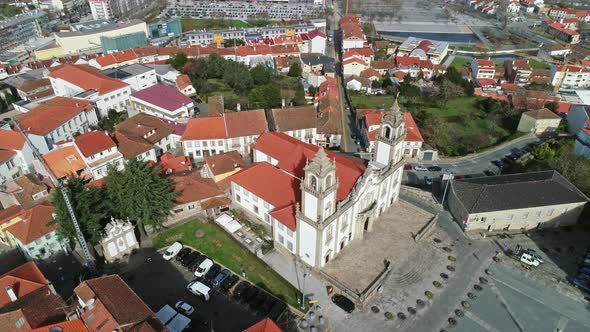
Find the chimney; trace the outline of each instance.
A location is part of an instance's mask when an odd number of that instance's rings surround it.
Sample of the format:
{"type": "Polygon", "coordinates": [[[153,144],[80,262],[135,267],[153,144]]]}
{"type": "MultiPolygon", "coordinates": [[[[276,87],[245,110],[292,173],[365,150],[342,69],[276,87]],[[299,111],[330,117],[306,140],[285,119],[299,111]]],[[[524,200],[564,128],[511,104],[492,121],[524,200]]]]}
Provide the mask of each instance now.
{"type": "Polygon", "coordinates": [[[9,286],[5,286],[5,290],[7,293],[12,303],[13,302],[14,302],[18,300],[18,299],[13,289],[9,286]]]}
{"type": "Polygon", "coordinates": [[[282,108],[285,108],[285,100],[283,97],[281,104],[282,102],[282,108]]]}
{"type": "Polygon", "coordinates": [[[237,112],[240,112],[241,110],[241,104],[239,103],[237,103],[236,108],[237,112]]]}

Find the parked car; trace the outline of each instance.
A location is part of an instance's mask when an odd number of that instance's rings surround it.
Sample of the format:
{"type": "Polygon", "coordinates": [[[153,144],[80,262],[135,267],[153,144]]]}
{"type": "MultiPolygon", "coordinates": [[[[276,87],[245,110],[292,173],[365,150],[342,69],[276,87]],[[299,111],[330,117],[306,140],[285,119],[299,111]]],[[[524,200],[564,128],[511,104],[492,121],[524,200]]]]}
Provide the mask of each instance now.
{"type": "Polygon", "coordinates": [[[405,165],[404,166],[404,170],[412,170],[412,165],[407,164],[405,165]]]}
{"type": "Polygon", "coordinates": [[[186,316],[190,316],[194,311],[194,308],[189,303],[182,301],[180,301],[175,304],[175,308],[182,314],[186,316]]]}
{"type": "Polygon", "coordinates": [[[214,263],[206,273],[205,272],[204,279],[211,281],[219,274],[221,270],[221,266],[215,263],[214,263]]]}
{"type": "Polygon", "coordinates": [[[210,297],[210,294],[211,288],[196,280],[188,284],[187,289],[188,290],[195,295],[202,297],[205,301],[209,301],[210,297]]]}
{"type": "Polygon", "coordinates": [[[428,177],[424,177],[424,181],[426,185],[432,185],[432,179],[428,177]]]}
{"type": "Polygon", "coordinates": [[[425,167],[420,165],[417,165],[412,168],[416,171],[425,171],[429,170],[425,167]]]}
{"type": "Polygon", "coordinates": [[[213,278],[212,282],[214,287],[220,286],[222,282],[228,278],[231,274],[230,270],[224,269],[213,278]]]}
{"type": "Polygon", "coordinates": [[[227,292],[228,291],[239,281],[239,277],[235,275],[232,274],[226,279],[222,282],[220,287],[222,290],[227,292]]]}
{"type": "Polygon", "coordinates": [[[281,315],[286,308],[287,307],[285,303],[282,301],[276,301],[267,316],[272,319],[275,320],[281,315]]]}
{"type": "Polygon", "coordinates": [[[526,254],[527,253],[534,257],[539,263],[543,264],[544,262],[541,256],[533,249],[530,249],[530,248],[526,250],[526,254]]]}
{"type": "Polygon", "coordinates": [[[249,288],[250,284],[246,281],[242,281],[237,285],[233,291],[233,296],[236,300],[240,300],[242,299],[244,295],[246,290],[249,288]]]}
{"type": "Polygon", "coordinates": [[[438,166],[431,166],[427,168],[428,171],[433,172],[437,172],[442,171],[442,168],[438,166]]]}
{"type": "Polygon", "coordinates": [[[189,267],[190,265],[194,260],[200,256],[200,254],[199,253],[195,251],[191,251],[190,253],[181,260],[181,264],[186,267],[189,267]]]}
{"type": "Polygon", "coordinates": [[[204,255],[199,255],[196,259],[195,258],[188,268],[190,270],[188,271],[195,272],[197,269],[208,257],[204,255]]]}
{"type": "Polygon", "coordinates": [[[487,176],[495,176],[496,174],[490,170],[484,170],[483,173],[487,176]]]}
{"type": "Polygon", "coordinates": [[[176,256],[176,258],[175,256],[176,261],[182,261],[183,258],[190,254],[192,250],[189,248],[183,247],[185,248],[182,248],[176,256]]]}
{"type": "Polygon", "coordinates": [[[265,293],[260,291],[261,292],[258,292],[257,296],[250,301],[249,304],[251,308],[256,310],[260,310],[265,301],[269,298],[268,297],[265,293]]]}
{"type": "Polygon", "coordinates": [[[333,296],[332,295],[332,300],[335,304],[346,312],[348,313],[352,313],[355,309],[355,305],[351,300],[346,297],[342,295],[337,294],[333,296]]]}
{"type": "Polygon", "coordinates": [[[250,285],[249,285],[247,289],[244,292],[242,299],[245,302],[250,302],[255,298],[259,291],[258,290],[256,286],[250,285]]]}
{"type": "Polygon", "coordinates": [[[520,261],[525,264],[530,266],[534,266],[536,267],[540,264],[538,260],[534,257],[531,255],[527,253],[523,253],[520,257],[520,261]]]}
{"type": "Polygon", "coordinates": [[[199,264],[194,273],[195,276],[198,277],[203,277],[210,269],[213,265],[213,262],[209,259],[208,258],[199,264]]]}
{"type": "Polygon", "coordinates": [[[271,297],[267,297],[267,299],[258,310],[257,310],[259,314],[263,316],[267,316],[270,312],[276,301],[271,297]]]}
{"type": "Polygon", "coordinates": [[[163,255],[163,257],[165,260],[169,260],[176,256],[180,251],[183,247],[183,245],[179,242],[174,242],[171,246],[167,248],[163,255]]]}
{"type": "Polygon", "coordinates": [[[495,160],[491,162],[492,164],[496,166],[500,169],[502,169],[507,166],[503,161],[499,160],[495,160]]]}
{"type": "Polygon", "coordinates": [[[510,159],[506,157],[504,157],[503,159],[502,157],[502,162],[507,166],[513,163],[513,160],[510,159]]]}

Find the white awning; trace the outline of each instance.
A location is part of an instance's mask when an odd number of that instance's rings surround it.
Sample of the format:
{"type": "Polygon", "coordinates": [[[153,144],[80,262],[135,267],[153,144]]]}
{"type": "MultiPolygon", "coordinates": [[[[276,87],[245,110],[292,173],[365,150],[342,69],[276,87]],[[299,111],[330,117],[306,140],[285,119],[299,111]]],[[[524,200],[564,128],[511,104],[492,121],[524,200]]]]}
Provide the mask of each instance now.
{"type": "Polygon", "coordinates": [[[230,216],[226,214],[223,214],[218,217],[217,217],[215,221],[230,233],[232,233],[232,234],[242,227],[240,223],[230,216]]]}

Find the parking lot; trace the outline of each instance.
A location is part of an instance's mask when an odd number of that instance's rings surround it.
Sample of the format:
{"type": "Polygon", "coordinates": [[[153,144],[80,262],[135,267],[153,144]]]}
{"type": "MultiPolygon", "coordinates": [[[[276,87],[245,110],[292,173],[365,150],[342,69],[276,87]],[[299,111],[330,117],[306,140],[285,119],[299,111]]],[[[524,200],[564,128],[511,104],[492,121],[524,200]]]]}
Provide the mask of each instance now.
{"type": "Polygon", "coordinates": [[[226,293],[219,288],[211,289],[211,299],[207,302],[201,298],[189,292],[186,288],[189,282],[196,279],[193,273],[189,271],[175,259],[168,261],[164,260],[160,253],[154,252],[150,256],[151,260],[140,261],[135,268],[121,275],[129,285],[146,303],[155,313],[166,304],[173,306],[179,301],[185,301],[194,307],[194,312],[190,317],[192,321],[189,331],[213,330],[218,331],[241,331],[267,316],[254,309],[252,303],[260,293],[256,294],[253,299],[238,301],[230,294],[226,293]]]}

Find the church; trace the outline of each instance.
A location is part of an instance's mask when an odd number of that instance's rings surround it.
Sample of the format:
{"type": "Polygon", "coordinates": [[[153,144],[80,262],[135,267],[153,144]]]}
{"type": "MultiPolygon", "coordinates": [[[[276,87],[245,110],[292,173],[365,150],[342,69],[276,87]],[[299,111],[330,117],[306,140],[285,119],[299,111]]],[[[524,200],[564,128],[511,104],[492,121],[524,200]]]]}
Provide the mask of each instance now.
{"type": "Polygon", "coordinates": [[[396,100],[389,112],[384,115],[378,135],[373,160],[368,162],[348,155],[330,151],[312,144],[305,143],[285,134],[274,132],[261,134],[253,147],[253,163],[230,177],[231,197],[234,205],[270,228],[276,247],[282,247],[280,252],[288,252],[312,267],[320,268],[333,259],[353,240],[362,239],[365,233],[370,231],[380,215],[398,200],[403,168],[403,144],[406,134],[404,126],[405,118],[401,112],[396,100]]]}

